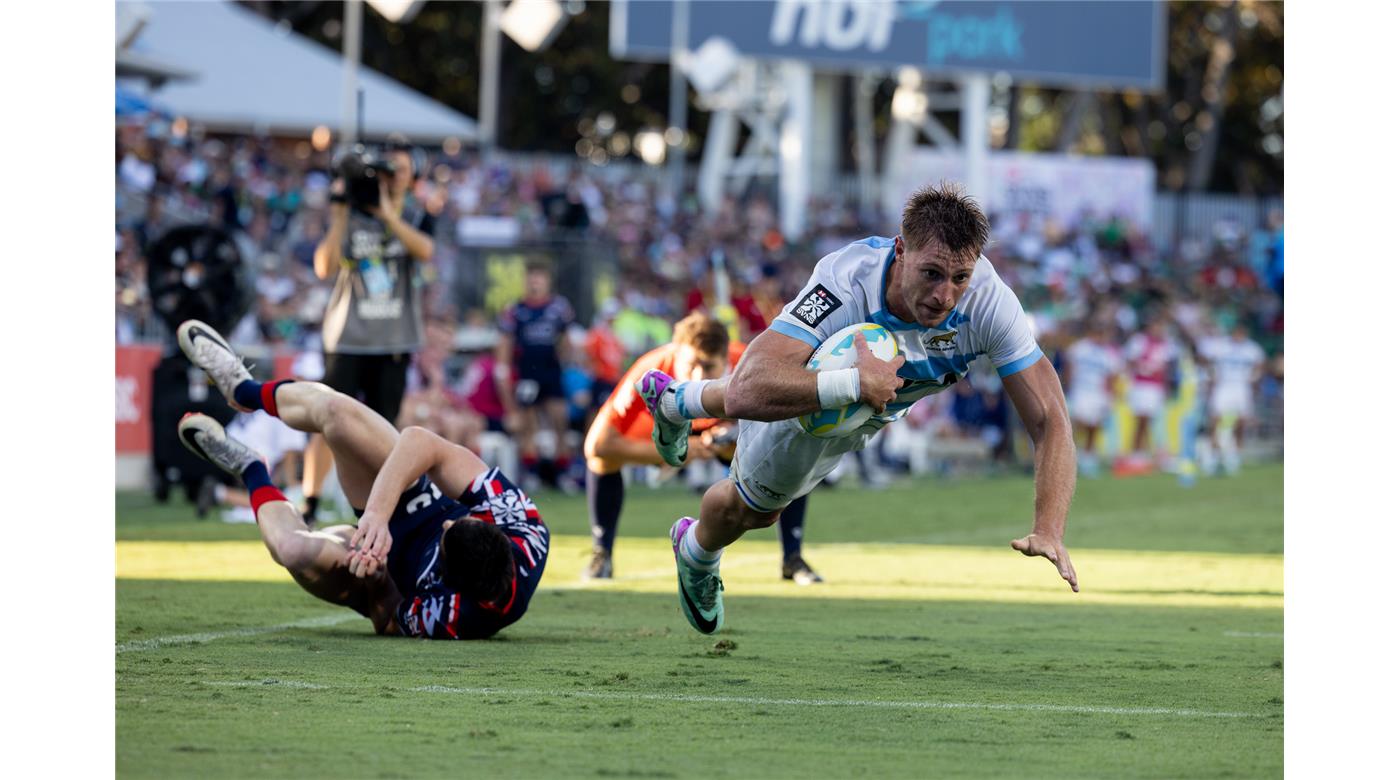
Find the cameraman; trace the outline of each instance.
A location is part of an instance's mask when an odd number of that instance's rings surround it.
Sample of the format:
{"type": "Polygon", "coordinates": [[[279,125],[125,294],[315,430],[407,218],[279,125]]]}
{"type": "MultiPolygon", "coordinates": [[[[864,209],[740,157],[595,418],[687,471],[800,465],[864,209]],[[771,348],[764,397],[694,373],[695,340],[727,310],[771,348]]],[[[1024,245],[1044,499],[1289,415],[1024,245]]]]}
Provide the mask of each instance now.
{"type": "MultiPolygon", "coordinates": [[[[335,285],[324,317],[322,332],[325,355],[324,384],[363,402],[388,420],[397,420],[404,392],[409,361],[421,345],[423,328],[421,293],[417,278],[418,264],[430,262],[434,252],[434,219],[409,191],[419,175],[420,156],[404,136],[391,134],[382,158],[358,145],[340,159],[331,189],[331,226],[313,254],[316,277],[325,279],[336,273],[335,285]]],[[[308,519],[314,518],[321,485],[331,465],[329,451],[317,435],[308,450],[304,486],[308,500],[308,519]]]]}

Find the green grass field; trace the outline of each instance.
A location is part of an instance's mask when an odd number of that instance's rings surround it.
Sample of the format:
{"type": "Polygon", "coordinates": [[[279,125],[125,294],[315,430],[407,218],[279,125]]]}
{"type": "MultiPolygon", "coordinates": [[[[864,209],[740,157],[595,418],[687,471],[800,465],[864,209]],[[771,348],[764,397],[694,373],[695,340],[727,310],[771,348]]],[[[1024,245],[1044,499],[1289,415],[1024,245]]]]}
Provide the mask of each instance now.
{"type": "Polygon", "coordinates": [[[697,497],[678,488],[629,494],[616,555],[617,580],[599,585],[579,581],[590,543],[582,498],[543,494],[537,500],[555,536],[545,581],[526,618],[487,643],[436,643],[374,636],[367,620],[307,596],[267,557],[253,527],[194,520],[188,506],[157,506],[144,496],[117,495],[116,768],[123,777],[831,777],[835,776],[1038,777],[1278,777],[1283,773],[1283,468],[1274,464],[1184,490],[1168,477],[1080,482],[1067,538],[1084,592],[1073,595],[1044,560],[1022,558],[1006,545],[1030,526],[1032,489],[1028,478],[908,483],[872,493],[850,485],[814,494],[808,516],[807,557],[830,582],[802,589],[779,580],[775,532],[754,533],[725,553],[727,628],[712,638],[693,633],[678,610],[666,530],[675,517],[696,511],[697,497]]]}

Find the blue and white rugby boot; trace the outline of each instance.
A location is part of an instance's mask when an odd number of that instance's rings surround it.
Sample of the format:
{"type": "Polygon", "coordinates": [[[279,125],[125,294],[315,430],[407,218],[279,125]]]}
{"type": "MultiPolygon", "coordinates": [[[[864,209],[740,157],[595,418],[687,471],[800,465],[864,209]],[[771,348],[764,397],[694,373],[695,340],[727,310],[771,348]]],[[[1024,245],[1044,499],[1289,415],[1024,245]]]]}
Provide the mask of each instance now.
{"type": "Polygon", "coordinates": [[[680,551],[681,541],[689,528],[697,522],[695,518],[685,517],[680,519],[671,527],[670,535],[678,569],[678,586],[682,612],[693,627],[702,634],[712,634],[723,626],[724,612],[722,595],[723,583],[717,572],[692,568],[686,564],[680,551]]]}
{"type": "Polygon", "coordinates": [[[187,320],[177,328],[177,340],[182,350],[191,362],[206,372],[231,406],[245,412],[250,411],[236,403],[234,391],[241,383],[252,379],[252,375],[244,365],[242,358],[237,355],[225,339],[212,327],[197,320],[187,320]]]}
{"type": "Polygon", "coordinates": [[[662,402],[667,394],[676,395],[676,381],[665,373],[654,369],[646,372],[636,384],[636,389],[654,420],[652,436],[655,447],[665,462],[677,468],[684,464],[688,453],[688,441],[692,423],[688,418],[681,423],[672,422],[662,410],[662,402]]]}

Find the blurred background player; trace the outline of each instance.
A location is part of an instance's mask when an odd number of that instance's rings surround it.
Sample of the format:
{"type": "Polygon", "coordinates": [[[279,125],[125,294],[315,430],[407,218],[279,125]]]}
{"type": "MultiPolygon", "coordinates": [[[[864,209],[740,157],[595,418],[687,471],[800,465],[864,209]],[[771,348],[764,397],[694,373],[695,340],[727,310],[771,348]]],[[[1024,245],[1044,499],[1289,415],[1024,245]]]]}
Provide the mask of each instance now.
{"type": "Polygon", "coordinates": [[[1080,472],[1088,476],[1099,474],[1099,464],[1096,452],[1099,433],[1112,410],[1116,377],[1123,371],[1122,357],[1113,343],[1109,326],[1101,319],[1090,319],[1085,335],[1073,343],[1066,352],[1066,363],[1061,372],[1062,380],[1068,388],[1068,406],[1073,424],[1083,433],[1083,447],[1078,450],[1080,472]]]}
{"type": "Polygon", "coordinates": [[[1249,337],[1247,328],[1243,322],[1236,322],[1227,336],[1213,335],[1203,339],[1199,348],[1200,357],[1205,363],[1209,376],[1207,435],[1198,444],[1201,468],[1205,476],[1213,475],[1222,464],[1227,474],[1236,474],[1240,468],[1245,429],[1253,417],[1255,391],[1263,373],[1265,355],[1261,347],[1249,337]],[[1216,446],[1220,451],[1217,459],[1216,446]]]}
{"type": "MultiPolygon", "coordinates": [[[[744,346],[730,339],[725,325],[701,311],[693,311],[674,326],[672,341],[641,356],[617,384],[595,418],[584,443],[587,472],[587,494],[594,544],[593,556],[583,576],[589,579],[607,579],[613,576],[612,554],[625,491],[622,469],[627,465],[667,465],[652,440],[653,418],[634,386],[649,370],[657,370],[685,380],[718,379],[733,370],[742,355],[744,346]]],[[[805,497],[787,506],[780,519],[780,541],[783,549],[781,576],[803,586],[823,580],[800,555],[806,504],[805,497]]],[[[733,454],[737,431],[733,423],[713,419],[695,420],[690,428],[688,465],[713,459],[728,464],[733,454]]]]}
{"type": "Polygon", "coordinates": [[[1168,336],[1166,317],[1158,313],[1149,320],[1146,328],[1129,339],[1125,349],[1125,356],[1131,378],[1127,400],[1135,422],[1131,454],[1119,460],[1115,467],[1115,473],[1126,475],[1149,473],[1153,467],[1153,453],[1150,448],[1153,427],[1165,408],[1170,373],[1177,358],[1177,349],[1168,336]]]}
{"type": "MultiPolygon", "coordinates": [[[[322,324],[322,342],[325,355],[324,384],[363,402],[387,420],[398,420],[410,359],[422,344],[422,295],[417,279],[420,265],[433,260],[435,218],[414,198],[411,189],[418,175],[415,149],[402,136],[391,136],[382,159],[393,166],[393,175],[380,182],[380,201],[372,206],[349,202],[344,175],[333,182],[329,228],[314,253],[314,270],[318,279],[336,278],[322,324]]],[[[332,464],[329,450],[320,436],[313,436],[307,450],[304,484],[307,520],[314,520],[323,482],[332,464]]]]}
{"type": "Polygon", "coordinates": [[[604,405],[623,374],[623,366],[627,356],[626,348],[617,335],[614,326],[621,308],[616,299],[608,299],[600,307],[593,326],[587,331],[584,350],[587,356],[592,383],[591,390],[592,400],[591,409],[593,416],[589,417],[587,427],[591,427],[594,416],[604,405]]]}
{"type": "Polygon", "coordinates": [[[568,450],[568,407],[564,389],[562,352],[567,349],[567,332],[575,318],[573,307],[566,298],[553,293],[551,271],[543,265],[532,265],[527,268],[524,299],[504,308],[500,317],[500,330],[495,371],[501,397],[519,422],[518,439],[523,472],[536,478],[548,477],[549,482],[557,485],[559,477],[567,473],[572,459],[568,450]],[[541,411],[554,437],[554,461],[552,470],[541,469],[538,436],[541,411]]]}
{"type": "Polygon", "coordinates": [[[484,418],[471,409],[464,395],[452,389],[448,379],[447,362],[453,352],[452,331],[444,322],[430,320],[425,326],[423,347],[411,360],[408,372],[405,392],[396,426],[401,430],[415,425],[432,431],[447,440],[481,453],[479,438],[486,425],[484,418]]]}

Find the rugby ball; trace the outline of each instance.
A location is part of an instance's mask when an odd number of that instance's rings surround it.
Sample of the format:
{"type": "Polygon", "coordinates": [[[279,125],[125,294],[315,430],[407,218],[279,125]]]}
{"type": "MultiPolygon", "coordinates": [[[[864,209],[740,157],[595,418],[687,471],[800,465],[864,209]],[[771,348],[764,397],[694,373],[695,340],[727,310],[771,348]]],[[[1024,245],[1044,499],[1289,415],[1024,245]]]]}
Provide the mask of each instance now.
{"type": "MultiPolygon", "coordinates": [[[[806,366],[808,371],[838,370],[853,367],[857,361],[858,352],[855,345],[856,333],[863,333],[874,356],[889,362],[900,353],[894,337],[886,328],[874,323],[861,323],[843,328],[829,338],[813,353],[806,366]]],[[[874,414],[874,409],[860,401],[837,409],[825,409],[797,418],[799,424],[806,433],[819,438],[838,438],[851,435],[874,414]]]]}

